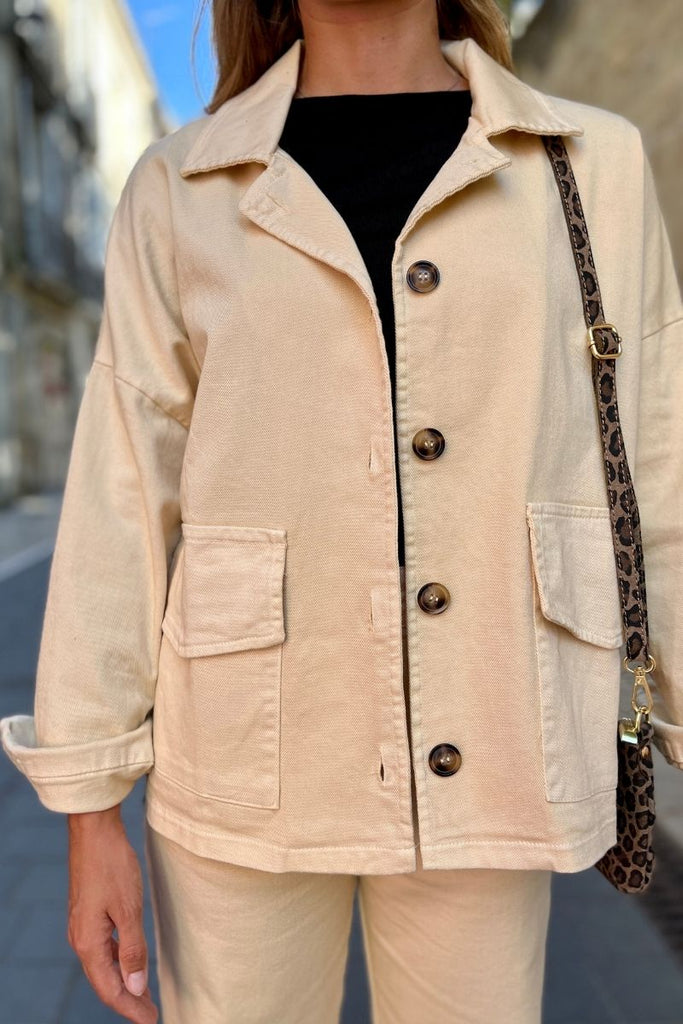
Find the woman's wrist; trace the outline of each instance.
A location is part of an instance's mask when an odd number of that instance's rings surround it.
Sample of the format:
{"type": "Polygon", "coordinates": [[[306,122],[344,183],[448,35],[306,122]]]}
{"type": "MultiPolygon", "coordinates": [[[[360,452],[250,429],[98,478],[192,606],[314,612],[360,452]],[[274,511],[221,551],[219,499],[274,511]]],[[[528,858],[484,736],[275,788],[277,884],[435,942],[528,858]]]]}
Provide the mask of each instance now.
{"type": "Polygon", "coordinates": [[[120,803],[109,808],[101,810],[89,812],[71,813],[67,814],[69,830],[75,830],[82,831],[94,828],[99,829],[105,824],[121,824],[120,803]]]}

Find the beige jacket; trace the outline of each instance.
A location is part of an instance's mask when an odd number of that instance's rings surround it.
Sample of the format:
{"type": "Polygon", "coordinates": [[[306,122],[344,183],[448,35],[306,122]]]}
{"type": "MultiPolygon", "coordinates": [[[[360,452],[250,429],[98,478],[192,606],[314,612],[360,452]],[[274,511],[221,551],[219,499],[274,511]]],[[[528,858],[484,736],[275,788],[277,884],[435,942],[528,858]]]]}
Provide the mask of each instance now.
{"type": "Polygon", "coordinates": [[[414,870],[418,842],[425,867],[586,868],[615,842],[616,723],[630,696],[599,434],[579,287],[556,182],[539,133],[560,133],[566,139],[584,205],[607,318],[618,326],[625,347],[616,367],[623,432],[639,501],[646,566],[657,746],[671,764],[683,769],[683,307],[650,168],[637,127],[616,113],[541,93],[519,80],[468,38],[441,43],[447,60],[468,79],[474,104],[463,139],[418,200],[397,240],[392,264],[397,346],[396,416],[406,539],[409,717],[403,695],[402,625],[390,380],[377,305],[367,268],[343,219],[303,169],[277,145],[303,54],[300,39],[246,91],[146,148],[129,176],[109,232],[103,323],[79,415],[52,568],[38,668],[35,714],[2,719],[3,747],[47,807],[62,813],[103,809],[121,801],[147,772],[146,812],[151,825],[196,853],[271,871],[388,873],[414,870]],[[447,443],[439,459],[418,458],[411,440],[424,427],[438,427],[447,443]],[[426,258],[440,270],[439,286],[421,294],[407,285],[408,268],[426,258]],[[451,601],[439,615],[421,609],[416,595],[427,581],[445,585],[451,601]],[[455,775],[437,775],[428,756],[441,743],[453,743],[462,757],[455,775]],[[411,741],[418,814],[411,813],[411,741]]]}

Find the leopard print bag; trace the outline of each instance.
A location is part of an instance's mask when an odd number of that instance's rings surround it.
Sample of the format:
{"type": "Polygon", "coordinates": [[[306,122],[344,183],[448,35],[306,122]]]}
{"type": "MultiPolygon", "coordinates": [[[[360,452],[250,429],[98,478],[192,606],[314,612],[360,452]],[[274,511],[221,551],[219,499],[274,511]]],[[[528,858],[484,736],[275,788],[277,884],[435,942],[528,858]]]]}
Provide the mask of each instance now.
{"type": "Polygon", "coordinates": [[[652,841],[655,813],[652,749],[653,727],[647,716],[652,708],[652,699],[646,676],[656,667],[655,658],[649,655],[645,575],[638,507],[627,460],[618,414],[615,365],[622,348],[621,339],[614,325],[605,321],[596,271],[579,193],[563,138],[558,135],[542,135],[542,139],[558,185],[577,269],[592,360],[592,376],[602,443],[613,540],[627,654],[623,661],[624,667],[634,675],[631,703],[636,718],[621,719],[617,724],[618,783],[616,792],[617,810],[617,841],[594,865],[618,891],[631,894],[641,894],[648,888],[653,876],[655,857],[652,841]],[[630,668],[628,662],[639,658],[645,662],[630,668]],[[645,697],[643,704],[639,696],[641,689],[645,697]]]}

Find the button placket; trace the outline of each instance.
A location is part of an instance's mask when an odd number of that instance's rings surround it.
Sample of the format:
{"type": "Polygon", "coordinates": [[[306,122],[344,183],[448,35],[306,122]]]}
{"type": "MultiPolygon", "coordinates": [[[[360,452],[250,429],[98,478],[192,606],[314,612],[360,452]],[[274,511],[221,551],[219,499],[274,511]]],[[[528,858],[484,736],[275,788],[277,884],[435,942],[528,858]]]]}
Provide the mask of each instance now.
{"type": "MultiPolygon", "coordinates": [[[[445,448],[445,438],[441,431],[433,427],[419,429],[414,435],[412,441],[412,449],[416,456],[425,461],[432,461],[441,456],[445,448]]],[[[440,743],[433,747],[428,756],[429,767],[436,774],[442,776],[452,776],[458,771],[462,762],[460,751],[452,743],[440,743]]],[[[413,291],[421,293],[432,291],[439,284],[440,276],[438,267],[429,260],[419,260],[410,265],[406,274],[407,283],[413,291]]],[[[439,582],[432,581],[423,585],[416,595],[418,606],[426,613],[431,615],[443,613],[450,604],[450,594],[447,587],[439,582]]]]}

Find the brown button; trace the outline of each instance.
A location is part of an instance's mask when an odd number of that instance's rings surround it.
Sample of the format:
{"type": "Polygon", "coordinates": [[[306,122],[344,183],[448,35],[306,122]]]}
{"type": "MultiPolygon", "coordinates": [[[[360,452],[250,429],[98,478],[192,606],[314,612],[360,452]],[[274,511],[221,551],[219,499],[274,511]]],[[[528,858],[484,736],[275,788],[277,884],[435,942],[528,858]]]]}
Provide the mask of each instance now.
{"type": "Polygon", "coordinates": [[[412,440],[412,444],[413,450],[418,457],[425,460],[431,460],[436,458],[441,455],[445,447],[445,439],[443,434],[436,428],[424,428],[416,432],[412,440]]]}
{"type": "Polygon", "coordinates": [[[438,268],[435,264],[430,261],[424,260],[419,260],[410,265],[407,271],[407,282],[412,289],[418,292],[428,292],[434,289],[439,283],[440,275],[438,268]]]}
{"type": "Polygon", "coordinates": [[[424,611],[431,614],[436,614],[442,612],[447,607],[450,602],[450,594],[447,588],[443,584],[436,582],[430,582],[422,586],[418,592],[417,597],[417,602],[420,608],[424,611]]]}
{"type": "Polygon", "coordinates": [[[461,766],[462,758],[458,749],[453,745],[449,743],[443,743],[434,747],[429,754],[428,762],[432,771],[441,776],[449,776],[455,774],[461,766]]]}

